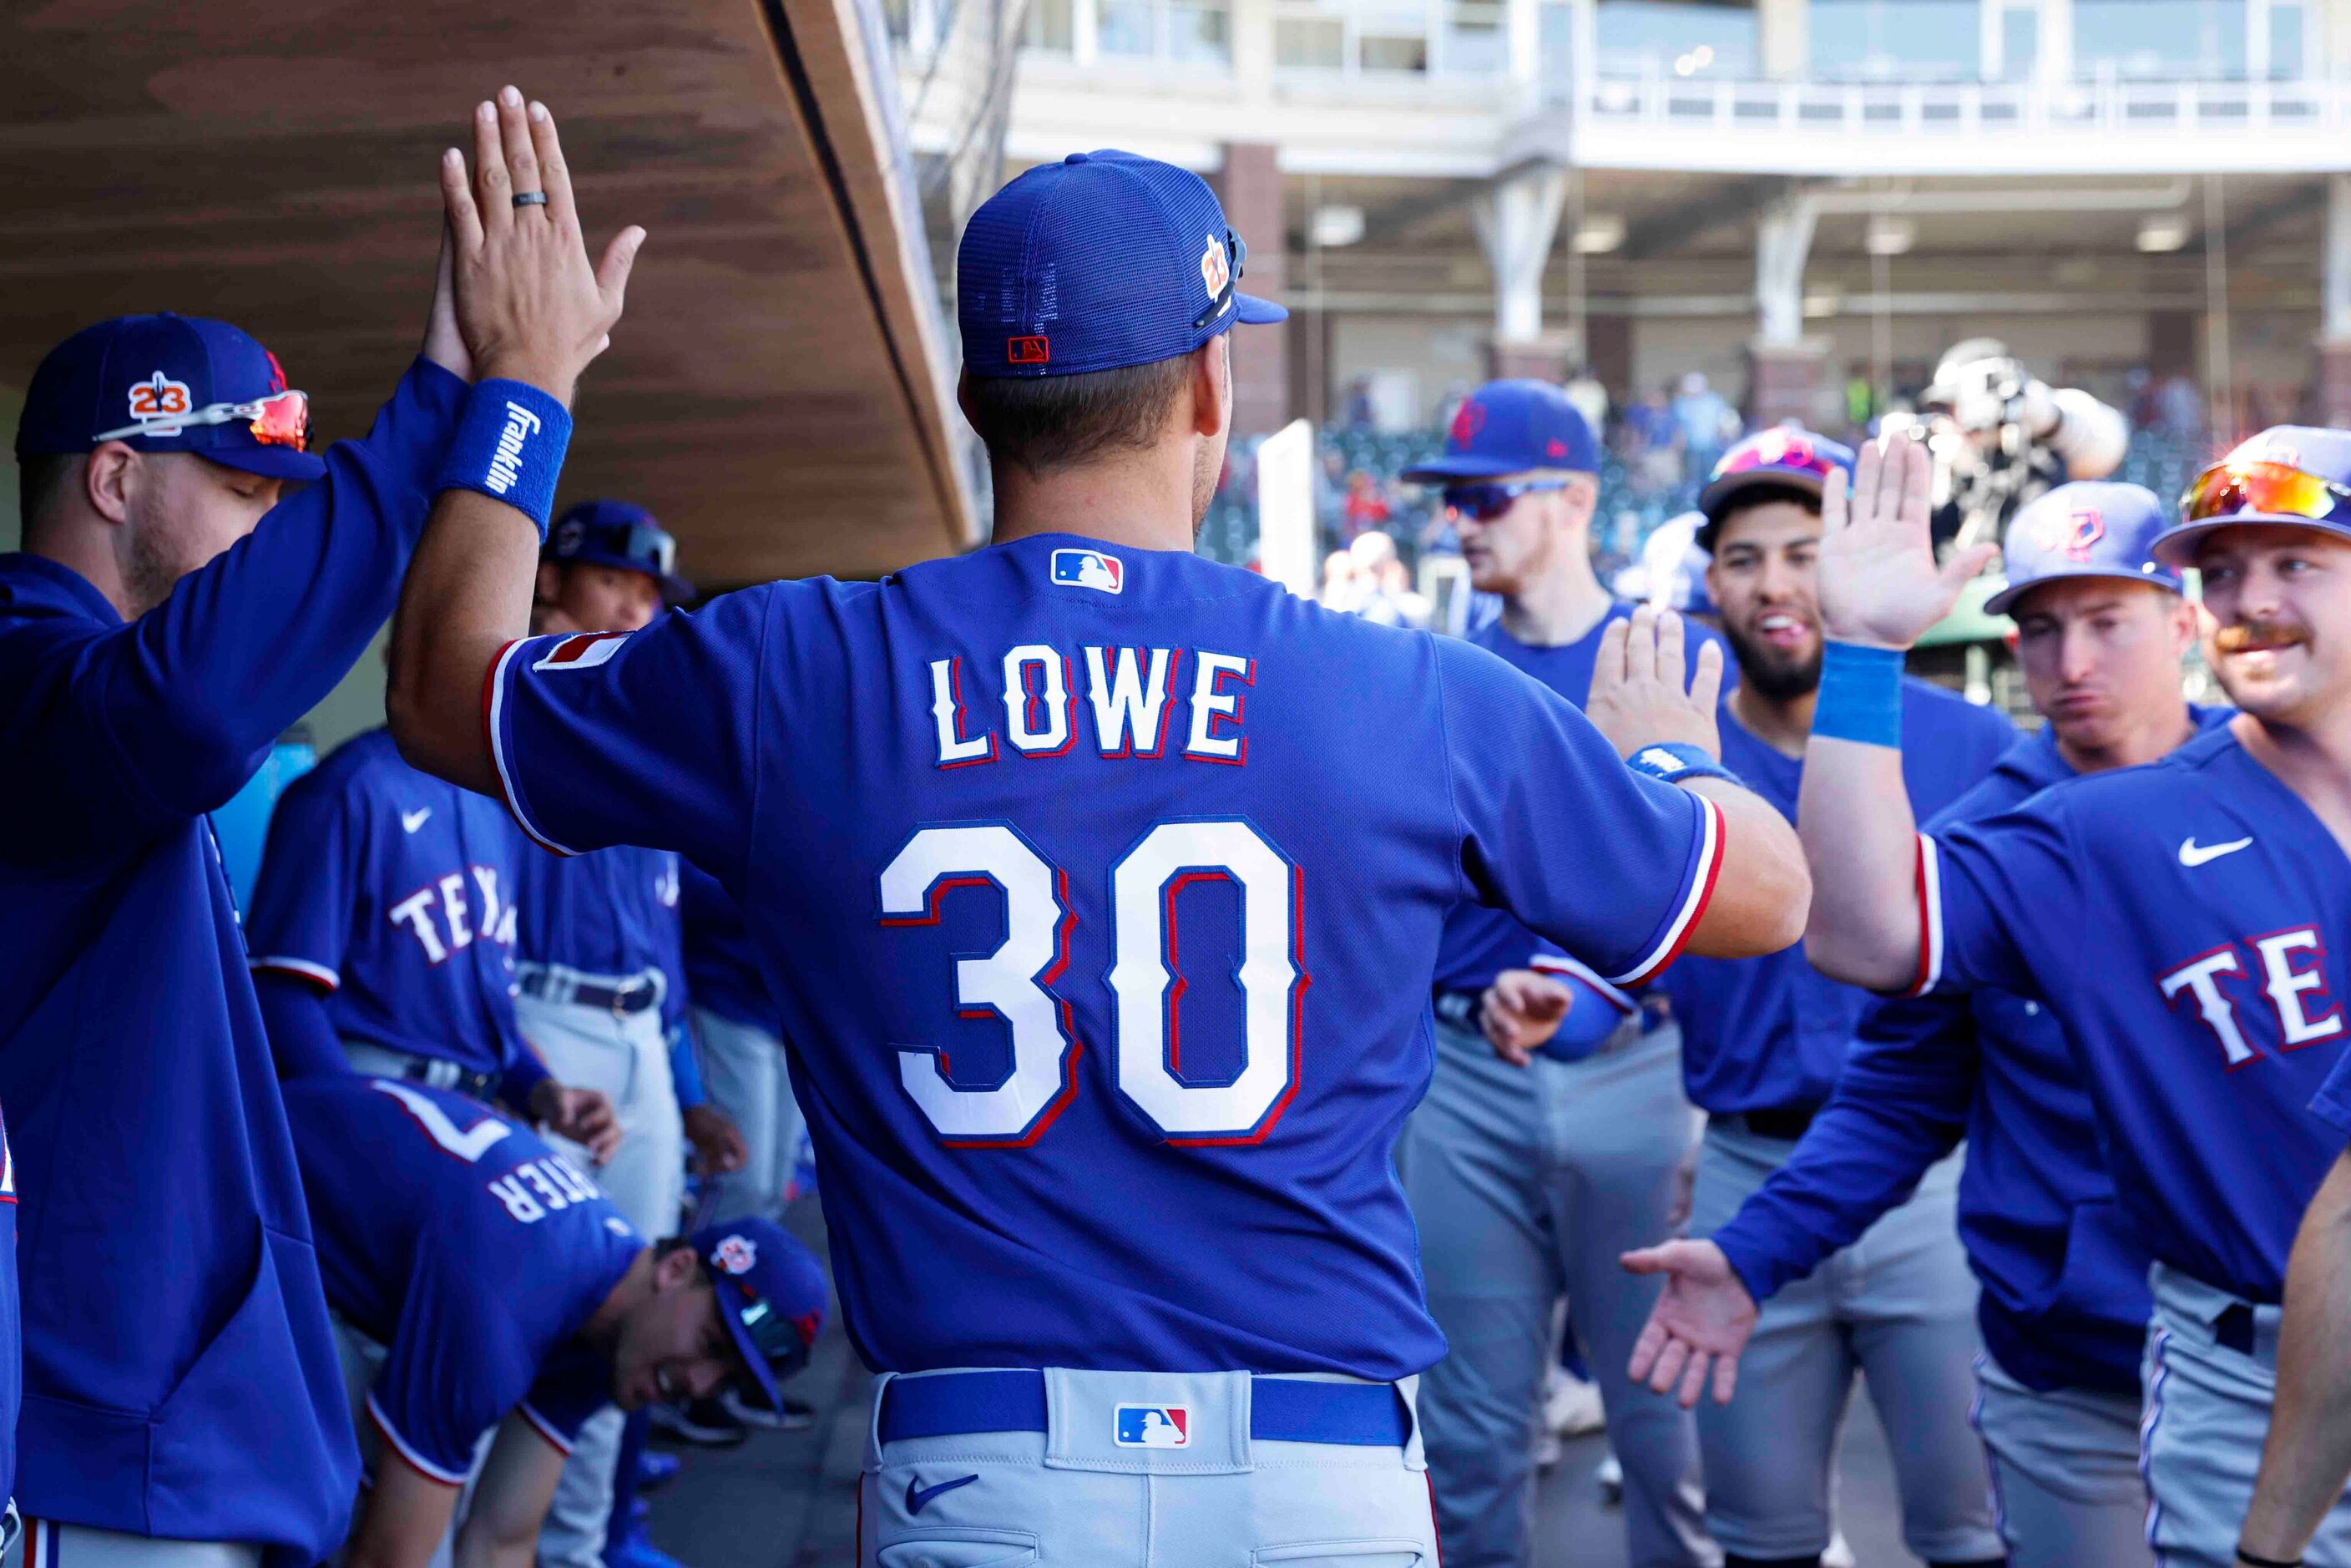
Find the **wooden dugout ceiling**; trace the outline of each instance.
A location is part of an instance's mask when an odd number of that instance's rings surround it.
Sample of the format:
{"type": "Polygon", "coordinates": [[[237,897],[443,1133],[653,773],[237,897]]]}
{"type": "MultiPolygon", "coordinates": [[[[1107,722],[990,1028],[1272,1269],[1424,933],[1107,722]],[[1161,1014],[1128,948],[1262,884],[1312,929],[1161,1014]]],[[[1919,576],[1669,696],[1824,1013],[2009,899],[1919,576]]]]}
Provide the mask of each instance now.
{"type": "Polygon", "coordinates": [[[592,251],[629,221],[649,228],[614,344],[584,380],[563,500],[617,494],[649,505],[682,538],[682,570],[705,586],[823,572],[866,577],[959,547],[971,517],[947,434],[955,415],[932,369],[938,329],[892,201],[892,175],[852,0],[376,0],[272,6],[218,0],[34,0],[0,8],[0,383],[22,388],[46,348],[83,323],[117,313],[166,308],[233,319],[260,336],[314,401],[322,438],[359,434],[414,350],[432,279],[439,222],[434,163],[441,147],[465,142],[470,107],[508,80],[550,103],[560,120],[592,251]]]}

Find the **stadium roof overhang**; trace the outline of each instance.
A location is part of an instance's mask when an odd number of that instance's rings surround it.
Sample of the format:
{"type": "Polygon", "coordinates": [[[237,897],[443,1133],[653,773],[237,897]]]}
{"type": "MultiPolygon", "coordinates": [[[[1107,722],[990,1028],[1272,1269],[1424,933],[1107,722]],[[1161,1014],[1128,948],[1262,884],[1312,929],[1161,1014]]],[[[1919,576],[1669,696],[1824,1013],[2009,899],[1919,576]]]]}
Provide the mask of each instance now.
{"type": "Polygon", "coordinates": [[[0,13],[0,385],[21,390],[44,350],[78,325],[113,313],[164,308],[233,319],[263,337],[316,402],[322,436],[356,434],[414,349],[432,276],[438,218],[434,159],[463,129],[470,105],[511,78],[559,110],[593,245],[631,220],[651,230],[614,344],[586,382],[564,498],[615,493],[645,502],[682,537],[685,570],[707,586],[817,572],[867,576],[963,546],[973,528],[940,329],[892,107],[876,95],[859,0],[566,0],[529,7],[416,0],[273,8],[202,0],[52,0],[0,13]]]}

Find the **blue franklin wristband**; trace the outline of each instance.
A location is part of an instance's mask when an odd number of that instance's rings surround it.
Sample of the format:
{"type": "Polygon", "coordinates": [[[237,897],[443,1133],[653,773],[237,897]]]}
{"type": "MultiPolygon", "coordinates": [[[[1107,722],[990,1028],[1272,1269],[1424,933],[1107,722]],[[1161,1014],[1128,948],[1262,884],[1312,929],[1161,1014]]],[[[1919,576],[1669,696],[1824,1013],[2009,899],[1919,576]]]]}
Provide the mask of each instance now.
{"type": "Polygon", "coordinates": [[[1662,742],[1643,746],[1625,760],[1629,768],[1667,783],[1677,783],[1691,778],[1716,778],[1743,786],[1743,780],[1702,748],[1687,743],[1662,742]]]}
{"type": "Polygon", "coordinates": [[[546,539],[559,476],[571,432],[571,417],[562,403],[534,386],[512,380],[490,380],[475,384],[445,455],[436,489],[467,488],[512,505],[533,519],[542,542],[546,539]]]}
{"type": "Polygon", "coordinates": [[[1812,731],[1813,736],[1900,749],[1901,729],[1903,654],[1898,651],[1831,640],[1825,643],[1812,731]]]}

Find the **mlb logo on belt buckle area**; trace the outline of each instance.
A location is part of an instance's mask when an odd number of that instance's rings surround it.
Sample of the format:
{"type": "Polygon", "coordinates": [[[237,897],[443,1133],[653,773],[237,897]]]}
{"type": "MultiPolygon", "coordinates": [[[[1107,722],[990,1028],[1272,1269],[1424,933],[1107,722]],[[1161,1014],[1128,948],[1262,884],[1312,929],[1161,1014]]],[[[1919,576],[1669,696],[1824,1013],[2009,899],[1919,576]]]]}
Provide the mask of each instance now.
{"type": "Polygon", "coordinates": [[[1058,549],[1050,556],[1050,580],[1057,585],[1088,588],[1113,594],[1123,592],[1123,562],[1117,558],[1096,550],[1068,549],[1058,549]]]}
{"type": "Polygon", "coordinates": [[[1122,1404],[1115,1406],[1113,1441],[1121,1448],[1182,1448],[1189,1444],[1189,1413],[1187,1407],[1122,1404]]]}

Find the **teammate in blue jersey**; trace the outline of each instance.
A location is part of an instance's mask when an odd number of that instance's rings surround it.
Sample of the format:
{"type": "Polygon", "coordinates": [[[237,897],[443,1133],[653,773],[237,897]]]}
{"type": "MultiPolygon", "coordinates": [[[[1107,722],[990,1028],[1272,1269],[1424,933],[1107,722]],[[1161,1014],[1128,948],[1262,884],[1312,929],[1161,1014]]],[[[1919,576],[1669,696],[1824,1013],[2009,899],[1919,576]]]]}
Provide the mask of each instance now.
{"type": "MultiPolygon", "coordinates": [[[[1906,1198],[1927,1170],[1966,1139],[1968,1155],[1959,1191],[1959,1228],[1982,1291],[1978,1314],[1985,1345],[1976,1423],[1991,1456],[2003,1536],[2019,1568],[2120,1568],[2147,1563],[2145,1488],[2138,1475],[2139,1365],[2149,1312],[2146,1251],[2117,1214],[2087,1098],[2058,1020],[2039,1002],[1988,988],[1970,996],[1880,1003],[1865,1023],[1831,1099],[1790,1158],[1711,1239],[1670,1242],[1640,1259],[1675,1277],[1659,1328],[1724,1316],[1752,1322],[1753,1304],[1812,1272],[1906,1198]]],[[[2131,485],[2080,483],[2059,486],[2028,506],[2008,528],[2005,586],[1986,607],[2013,616],[2026,688],[2049,727],[2014,747],[1985,781],[1936,817],[1928,831],[1995,818],[2063,779],[2152,761],[2229,715],[2182,704],[2179,671],[2198,628],[2177,573],[2147,554],[2169,516],[2154,495],[2131,485]]]]}
{"type": "MultiPolygon", "coordinates": [[[[1612,1448],[1624,1467],[1625,1527],[1632,1562],[1657,1565],[1711,1563],[1700,1514],[1696,1437],[1688,1414],[1627,1379],[1624,1369],[1657,1290],[1617,1268],[1618,1255],[1667,1231],[1677,1168],[1695,1136],[1695,1119],[1681,1092],[1677,1030],[1643,1027],[1640,1012],[1600,977],[1566,1017],[1605,1031],[1597,1039],[1545,1043],[1528,1071],[1500,1056],[1480,1031],[1481,1003],[1490,1018],[1524,987],[1564,988],[1528,967],[1543,940],[1502,909],[1464,903],[1446,924],[1435,978],[1437,1071],[1400,1151],[1407,1194],[1420,1234],[1428,1303],[1448,1351],[1422,1380],[1420,1410],[1445,1552],[1458,1568],[1512,1568],[1527,1560],[1533,1497],[1529,1427],[1556,1355],[1554,1307],[1564,1293],[1574,1334],[1597,1375],[1612,1448]]],[[[1586,699],[1606,629],[1633,612],[1599,585],[1589,555],[1599,448],[1591,430],[1557,386],[1530,380],[1489,382],[1460,404],[1443,453],[1405,477],[1441,486],[1476,591],[1500,596],[1500,618],[1468,639],[1579,706],[1586,699]]]]}
{"type": "MultiPolygon", "coordinates": [[[[685,1027],[687,1006],[682,950],[679,858],[671,851],[619,844],[577,859],[527,852],[517,870],[523,939],[518,956],[517,1023],[531,1048],[566,1079],[603,1089],[611,1098],[622,1134],[620,1152],[597,1169],[599,1184],[645,1235],[667,1236],[679,1225],[685,1143],[690,1137],[712,1170],[738,1168],[744,1158],[739,1134],[703,1094],[685,1027]]],[[[574,634],[634,631],[692,591],[675,574],[675,540],[642,507],[599,499],[571,507],[554,523],[538,569],[531,625],[535,632],[574,634]]],[[[654,1416],[689,1439],[712,1444],[741,1443],[747,1434],[714,1396],[682,1411],[664,1402],[623,1422],[616,1411],[599,1417],[582,1436],[549,1515],[539,1556],[558,1568],[592,1568],[608,1556],[632,1568],[669,1568],[630,1517],[648,1425],[654,1416]]]]}
{"type": "MultiPolygon", "coordinates": [[[[1763,1310],[1747,1363],[1756,1398],[1698,1412],[1708,1526],[1732,1563],[1807,1563],[1831,1542],[1836,1437],[1859,1372],[1888,1432],[1907,1546],[1928,1563],[1990,1562],[2001,1556],[1980,1448],[1966,1423],[1974,1386],[1973,1286],[1953,1229],[1957,1160],[1938,1166],[1910,1200],[1815,1278],[1780,1292],[1763,1310]]],[[[1726,452],[1701,496],[1709,591],[1738,661],[1740,683],[1723,701],[1724,760],[1792,820],[1822,676],[1822,634],[1814,577],[1823,482],[1850,469],[1849,450],[1801,430],[1768,430],[1726,452]]],[[[1662,984],[1682,1029],[1682,1064],[1688,1098],[1709,1114],[1692,1196],[1692,1229],[1714,1231],[1784,1162],[1834,1086],[1869,998],[1815,973],[1793,949],[1757,960],[1685,962],[1662,984]]],[[[1906,681],[1896,695],[1917,740],[1894,787],[1931,814],[1977,785],[2017,737],[2005,716],[1921,681],[1906,681]]]]}
{"type": "Polygon", "coordinates": [[[80,331],[51,351],[29,384],[15,442],[24,495],[24,551],[0,560],[0,1082],[25,1199],[25,1368],[16,1495],[72,1556],[115,1562],[311,1563],[342,1535],[357,1471],[297,1171],[232,900],[204,815],[235,795],[275,740],[344,674],[387,614],[465,402],[471,361],[458,326],[519,361],[583,364],[611,321],[553,308],[535,255],[493,246],[474,256],[462,299],[443,280],[423,349],[364,439],[310,455],[308,402],[261,344],[228,324],[170,315],[127,316],[80,331]],[[310,483],[278,504],[287,480],[310,483]]]}
{"type": "Polygon", "coordinates": [[[1440,1356],[1391,1152],[1430,1074],[1428,983],[1444,915],[1463,896],[1503,905],[1609,977],[1637,982],[1683,947],[1733,954],[1782,946],[1807,895],[1784,820],[1708,762],[1719,657],[1685,691],[1679,621],[1642,612],[1604,638],[1587,718],[1483,650],[1343,617],[1189,551],[1225,451],[1231,405],[1228,328],[1280,313],[1236,291],[1245,251],[1196,174],[1108,151],[1043,165],[983,204],[962,240],[963,403],[993,455],[997,543],[868,583],[779,583],[733,593],[632,635],[513,639],[523,628],[536,548],[528,520],[471,495],[445,501],[405,590],[391,708],[404,747],[430,768],[508,801],[540,838],[565,848],[663,843],[713,872],[742,908],[783,1019],[815,1145],[850,1336],[881,1379],[861,1501],[867,1567],[992,1531],[1048,1558],[1140,1563],[1155,1541],[1218,1562],[1374,1541],[1435,1558],[1428,1495],[1405,1383],[1440,1356]]]}
{"type": "Polygon", "coordinates": [[[802,1366],[822,1322],[827,1289],[815,1256],[771,1222],[753,1219],[649,1245],[580,1169],[528,1131],[464,1095],[419,1084],[345,1072],[288,1083],[285,1103],[314,1228],[328,1299],[343,1330],[353,1420],[360,1423],[371,1478],[347,1549],[350,1562],[371,1568],[425,1568],[465,1501],[454,1560],[462,1564],[528,1559],[568,1453],[585,1421],[614,1401],[628,1409],[742,1381],[776,1398],[778,1382],[802,1366]]]}
{"type": "Polygon", "coordinates": [[[402,762],[386,729],[356,736],[288,789],[275,810],[246,929],[255,983],[281,1078],[357,1071],[496,1098],[606,1158],[620,1136],[609,1100],[596,1089],[567,1089],[521,1041],[513,1005],[518,861],[533,852],[494,807],[402,762]]]}
{"type": "MultiPolygon", "coordinates": [[[[2307,1105],[2342,1051],[2347,980],[2326,938],[2351,916],[2342,844],[2351,837],[2351,747],[2340,738],[2351,674],[2341,649],[2351,626],[2351,551],[2335,511],[2351,476],[2351,434],[2282,426],[2243,444],[2190,488],[2182,521],[2153,544],[2159,561],[2201,571],[2210,665],[2241,713],[2152,764],[2064,781],[2002,816],[1917,836],[1907,804],[1889,788],[1908,743],[1885,697],[1901,649],[1942,614],[1982,553],[1961,551],[1938,570],[1928,550],[1928,458],[1907,441],[1865,462],[1823,552],[1823,608],[1836,641],[1808,763],[1801,822],[1822,883],[1806,945],[1815,964],[1856,984],[1923,990],[1997,989],[2041,1002],[2057,1013],[2089,1093],[2120,1209],[2154,1257],[2143,1444],[2151,1544],[2165,1563],[2229,1563],[2246,1509],[2273,1389],[2278,1304],[2294,1224],[2340,1150],[2341,1136],[2307,1105]]],[[[2325,1525],[2319,1561],[2351,1561],[2351,1508],[2339,1508],[2325,1525]]]]}

